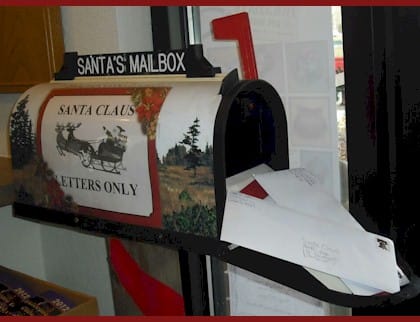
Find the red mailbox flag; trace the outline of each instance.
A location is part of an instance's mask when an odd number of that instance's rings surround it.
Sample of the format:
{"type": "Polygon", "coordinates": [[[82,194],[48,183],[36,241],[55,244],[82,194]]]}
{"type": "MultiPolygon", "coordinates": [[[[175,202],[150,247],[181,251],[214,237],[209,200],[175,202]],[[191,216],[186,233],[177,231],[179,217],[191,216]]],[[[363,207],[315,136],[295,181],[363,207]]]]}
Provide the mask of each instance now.
{"type": "Polygon", "coordinates": [[[226,40],[237,40],[239,45],[239,51],[243,72],[244,79],[250,80],[254,80],[258,79],[258,75],[254,50],[252,37],[248,14],[246,12],[237,14],[215,19],[212,22],[213,32],[215,39],[226,40]]]}

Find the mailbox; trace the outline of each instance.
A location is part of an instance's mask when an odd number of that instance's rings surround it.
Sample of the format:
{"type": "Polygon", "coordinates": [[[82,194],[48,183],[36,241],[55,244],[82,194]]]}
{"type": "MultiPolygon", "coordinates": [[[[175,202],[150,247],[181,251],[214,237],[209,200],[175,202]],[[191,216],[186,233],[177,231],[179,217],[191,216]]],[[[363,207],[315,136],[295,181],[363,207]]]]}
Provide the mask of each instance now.
{"type": "Polygon", "coordinates": [[[15,206],[29,206],[51,212],[48,221],[60,222],[70,214],[74,225],[83,217],[96,221],[97,231],[112,224],[157,229],[173,236],[177,233],[217,239],[223,212],[226,177],[264,162],[278,169],[287,167],[287,131],[282,101],[272,86],[261,80],[239,81],[235,70],[226,77],[194,78],[164,76],[82,81],[63,81],[35,86],[24,93],[17,102],[10,119],[11,146],[16,196],[15,206]]]}

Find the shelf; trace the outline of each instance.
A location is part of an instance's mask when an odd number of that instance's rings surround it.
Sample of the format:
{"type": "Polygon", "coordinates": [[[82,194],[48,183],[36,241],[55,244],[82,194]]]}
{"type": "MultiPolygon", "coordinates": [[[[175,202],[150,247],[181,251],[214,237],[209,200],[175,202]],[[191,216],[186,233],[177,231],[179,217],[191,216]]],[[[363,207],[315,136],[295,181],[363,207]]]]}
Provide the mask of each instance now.
{"type": "Polygon", "coordinates": [[[230,250],[227,243],[216,239],[200,237],[193,235],[171,232],[163,230],[119,223],[84,215],[61,212],[50,209],[31,206],[19,203],[14,203],[14,215],[19,218],[75,230],[104,237],[115,237],[154,244],[175,249],[181,249],[201,255],[209,255],[249,271],[326,302],[346,307],[361,308],[369,306],[379,306],[387,304],[397,304],[418,296],[420,292],[420,279],[414,274],[410,276],[411,283],[403,287],[400,292],[392,295],[364,296],[359,296],[341,293],[331,290],[326,287],[301,266],[276,258],[241,247],[230,250]]]}

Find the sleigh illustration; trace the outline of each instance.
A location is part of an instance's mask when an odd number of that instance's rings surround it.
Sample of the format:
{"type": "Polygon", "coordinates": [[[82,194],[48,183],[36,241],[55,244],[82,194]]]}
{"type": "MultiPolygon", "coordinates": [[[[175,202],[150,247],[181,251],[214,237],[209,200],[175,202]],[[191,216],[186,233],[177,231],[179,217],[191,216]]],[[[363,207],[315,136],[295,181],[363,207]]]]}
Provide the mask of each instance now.
{"type": "Polygon", "coordinates": [[[118,126],[116,128],[118,132],[117,135],[113,135],[111,131],[104,126],[103,129],[105,132],[106,138],[99,140],[83,140],[76,138],[74,134],[75,130],[81,126],[81,123],[76,124],[68,123],[65,125],[61,124],[57,124],[55,130],[57,134],[56,140],[58,153],[62,156],[66,156],[65,152],[71,153],[79,157],[82,165],[87,168],[89,167],[94,169],[112,173],[120,174],[120,171],[125,169],[122,162],[124,153],[126,152],[127,137],[124,133],[125,131],[122,127],[118,126]],[[98,149],[96,151],[93,145],[99,143],[98,149]],[[66,138],[64,134],[65,130],[68,133],[66,138]]]}

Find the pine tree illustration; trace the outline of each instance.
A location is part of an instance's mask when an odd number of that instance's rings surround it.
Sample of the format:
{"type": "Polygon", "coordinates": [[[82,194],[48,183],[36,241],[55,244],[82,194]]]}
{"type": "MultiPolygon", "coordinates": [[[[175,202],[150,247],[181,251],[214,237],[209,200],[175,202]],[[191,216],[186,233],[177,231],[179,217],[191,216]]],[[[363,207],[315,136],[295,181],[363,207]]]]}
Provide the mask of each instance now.
{"type": "Polygon", "coordinates": [[[187,134],[184,133],[184,139],[178,143],[188,146],[190,148],[185,156],[188,165],[187,165],[186,169],[193,169],[194,173],[194,178],[196,175],[196,171],[197,167],[201,165],[201,156],[202,152],[197,145],[198,141],[198,135],[200,134],[199,127],[200,127],[198,118],[196,118],[193,123],[189,128],[187,134]]]}
{"type": "Polygon", "coordinates": [[[17,109],[11,116],[11,131],[10,135],[11,139],[11,148],[13,167],[19,169],[26,165],[30,161],[33,156],[34,152],[34,142],[35,136],[32,132],[32,122],[29,117],[28,111],[26,110],[26,106],[28,102],[28,96],[27,96],[20,101],[19,101],[17,105],[17,109]]]}
{"type": "Polygon", "coordinates": [[[211,168],[213,167],[213,147],[207,143],[206,144],[202,157],[202,161],[203,165],[208,166],[211,168]]]}

